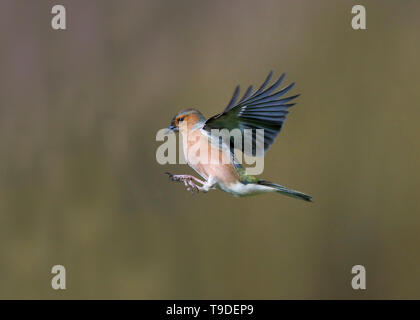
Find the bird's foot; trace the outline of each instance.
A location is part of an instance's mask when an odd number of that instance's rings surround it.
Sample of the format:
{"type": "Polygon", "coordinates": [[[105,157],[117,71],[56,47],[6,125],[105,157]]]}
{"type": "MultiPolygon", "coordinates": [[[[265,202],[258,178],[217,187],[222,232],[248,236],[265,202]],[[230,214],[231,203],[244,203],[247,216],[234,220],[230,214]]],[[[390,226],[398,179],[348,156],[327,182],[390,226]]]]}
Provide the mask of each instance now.
{"type": "Polygon", "coordinates": [[[176,181],[183,182],[189,192],[190,191],[191,193],[198,192],[208,192],[208,188],[204,188],[203,186],[207,183],[191,175],[174,175],[168,172],[165,173],[168,174],[170,180],[172,181],[176,181]],[[202,186],[196,185],[198,184],[196,183],[200,183],[202,186]]]}

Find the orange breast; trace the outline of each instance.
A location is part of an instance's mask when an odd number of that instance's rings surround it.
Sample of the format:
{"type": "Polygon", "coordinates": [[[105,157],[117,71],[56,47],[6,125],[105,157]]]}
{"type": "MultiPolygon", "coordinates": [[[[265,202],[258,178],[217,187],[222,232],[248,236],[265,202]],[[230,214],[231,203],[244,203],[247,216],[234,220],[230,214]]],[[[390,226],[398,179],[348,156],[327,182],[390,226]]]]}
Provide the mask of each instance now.
{"type": "Polygon", "coordinates": [[[211,144],[208,137],[202,133],[199,129],[192,131],[182,133],[183,138],[184,152],[185,157],[189,165],[205,178],[213,177],[219,182],[226,185],[237,182],[239,180],[239,176],[236,171],[231,161],[230,155],[230,151],[224,151],[211,144]]]}

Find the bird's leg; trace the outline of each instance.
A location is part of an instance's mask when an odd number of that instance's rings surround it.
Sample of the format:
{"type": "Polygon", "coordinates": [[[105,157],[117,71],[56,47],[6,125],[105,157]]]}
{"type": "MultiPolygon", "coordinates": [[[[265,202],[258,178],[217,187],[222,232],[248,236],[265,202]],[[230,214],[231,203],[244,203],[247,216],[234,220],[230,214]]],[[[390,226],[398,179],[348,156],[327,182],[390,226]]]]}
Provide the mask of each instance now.
{"type": "Polygon", "coordinates": [[[187,181],[185,180],[193,181],[197,182],[203,185],[207,182],[202,180],[201,180],[195,177],[196,176],[188,175],[174,175],[168,172],[165,173],[168,174],[170,179],[173,181],[187,181]]]}
{"type": "Polygon", "coordinates": [[[185,186],[186,186],[188,191],[194,192],[195,191],[200,192],[198,191],[207,192],[209,188],[204,188],[204,187],[207,183],[208,182],[199,179],[191,175],[174,175],[168,172],[165,173],[169,175],[170,180],[183,182],[185,186]],[[195,183],[199,183],[203,186],[199,186],[195,183]]]}
{"type": "Polygon", "coordinates": [[[205,184],[200,188],[200,191],[204,192],[208,192],[211,189],[215,189],[216,182],[214,178],[213,177],[209,177],[205,184]]]}

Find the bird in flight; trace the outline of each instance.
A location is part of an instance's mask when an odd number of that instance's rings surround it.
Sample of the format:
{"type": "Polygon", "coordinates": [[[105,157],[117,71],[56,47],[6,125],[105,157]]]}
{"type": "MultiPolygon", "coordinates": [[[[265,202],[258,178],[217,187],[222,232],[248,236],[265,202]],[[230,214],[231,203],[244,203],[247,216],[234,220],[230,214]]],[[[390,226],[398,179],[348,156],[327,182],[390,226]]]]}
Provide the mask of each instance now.
{"type": "Polygon", "coordinates": [[[166,133],[178,132],[182,135],[185,159],[190,166],[200,175],[203,180],[191,175],[176,175],[166,172],[171,180],[183,182],[189,191],[207,192],[211,189],[218,188],[235,196],[244,196],[271,192],[275,192],[307,201],[312,201],[312,197],[299,191],[293,190],[272,182],[259,179],[254,176],[246,174],[246,170],[235,158],[235,149],[256,156],[258,142],[262,147],[262,155],[271,146],[280,131],[288,113],[288,109],[294,105],[293,100],[300,95],[284,96],[293,88],[294,82],[282,89],[278,89],[286,74],[281,75],[279,79],[269,86],[273,72],[271,71],[261,86],[254,92],[252,85],[247,89],[242,98],[238,100],[240,88],[237,86],[231,99],[223,112],[207,119],[196,109],[185,109],[174,116],[166,133]],[[246,139],[236,144],[231,138],[225,139],[215,138],[212,132],[223,129],[236,130],[245,135],[247,130],[252,134],[247,136],[252,147],[245,148],[246,139]],[[216,155],[216,161],[208,161],[208,154],[216,155]],[[263,137],[258,138],[257,129],[263,129],[263,137]]]}

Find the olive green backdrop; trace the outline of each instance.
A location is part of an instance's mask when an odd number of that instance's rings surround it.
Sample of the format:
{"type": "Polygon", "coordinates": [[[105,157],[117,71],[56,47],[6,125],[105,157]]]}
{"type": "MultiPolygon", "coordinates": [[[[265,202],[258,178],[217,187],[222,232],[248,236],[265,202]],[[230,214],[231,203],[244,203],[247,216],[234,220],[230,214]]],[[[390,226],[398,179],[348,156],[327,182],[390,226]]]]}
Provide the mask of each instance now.
{"type": "Polygon", "coordinates": [[[0,11],[0,298],[112,298],[149,299],[244,298],[255,299],[310,298],[366,299],[379,298],[420,298],[419,103],[420,1],[250,1],[180,1],[45,1],[1,0],[0,11]],[[264,177],[315,196],[312,204],[274,194],[238,199],[220,191],[191,196],[182,184],[170,183],[163,172],[193,173],[186,165],[159,165],[156,161],[156,131],[167,126],[174,114],[184,107],[197,107],[208,117],[223,110],[236,85],[261,84],[270,69],[287,73],[286,82],[297,82],[294,93],[302,93],[278,138],[266,156],[264,177]],[[356,31],[351,28],[351,6],[361,3],[367,8],[367,31],[356,31]],[[54,31],[51,27],[51,6],[62,3],[67,9],[67,31],[54,31]],[[51,268],[58,263],[67,267],[67,290],[55,292],[51,287],[51,268]],[[367,290],[362,292],[351,289],[351,268],[360,263],[367,269],[367,290]]]}

